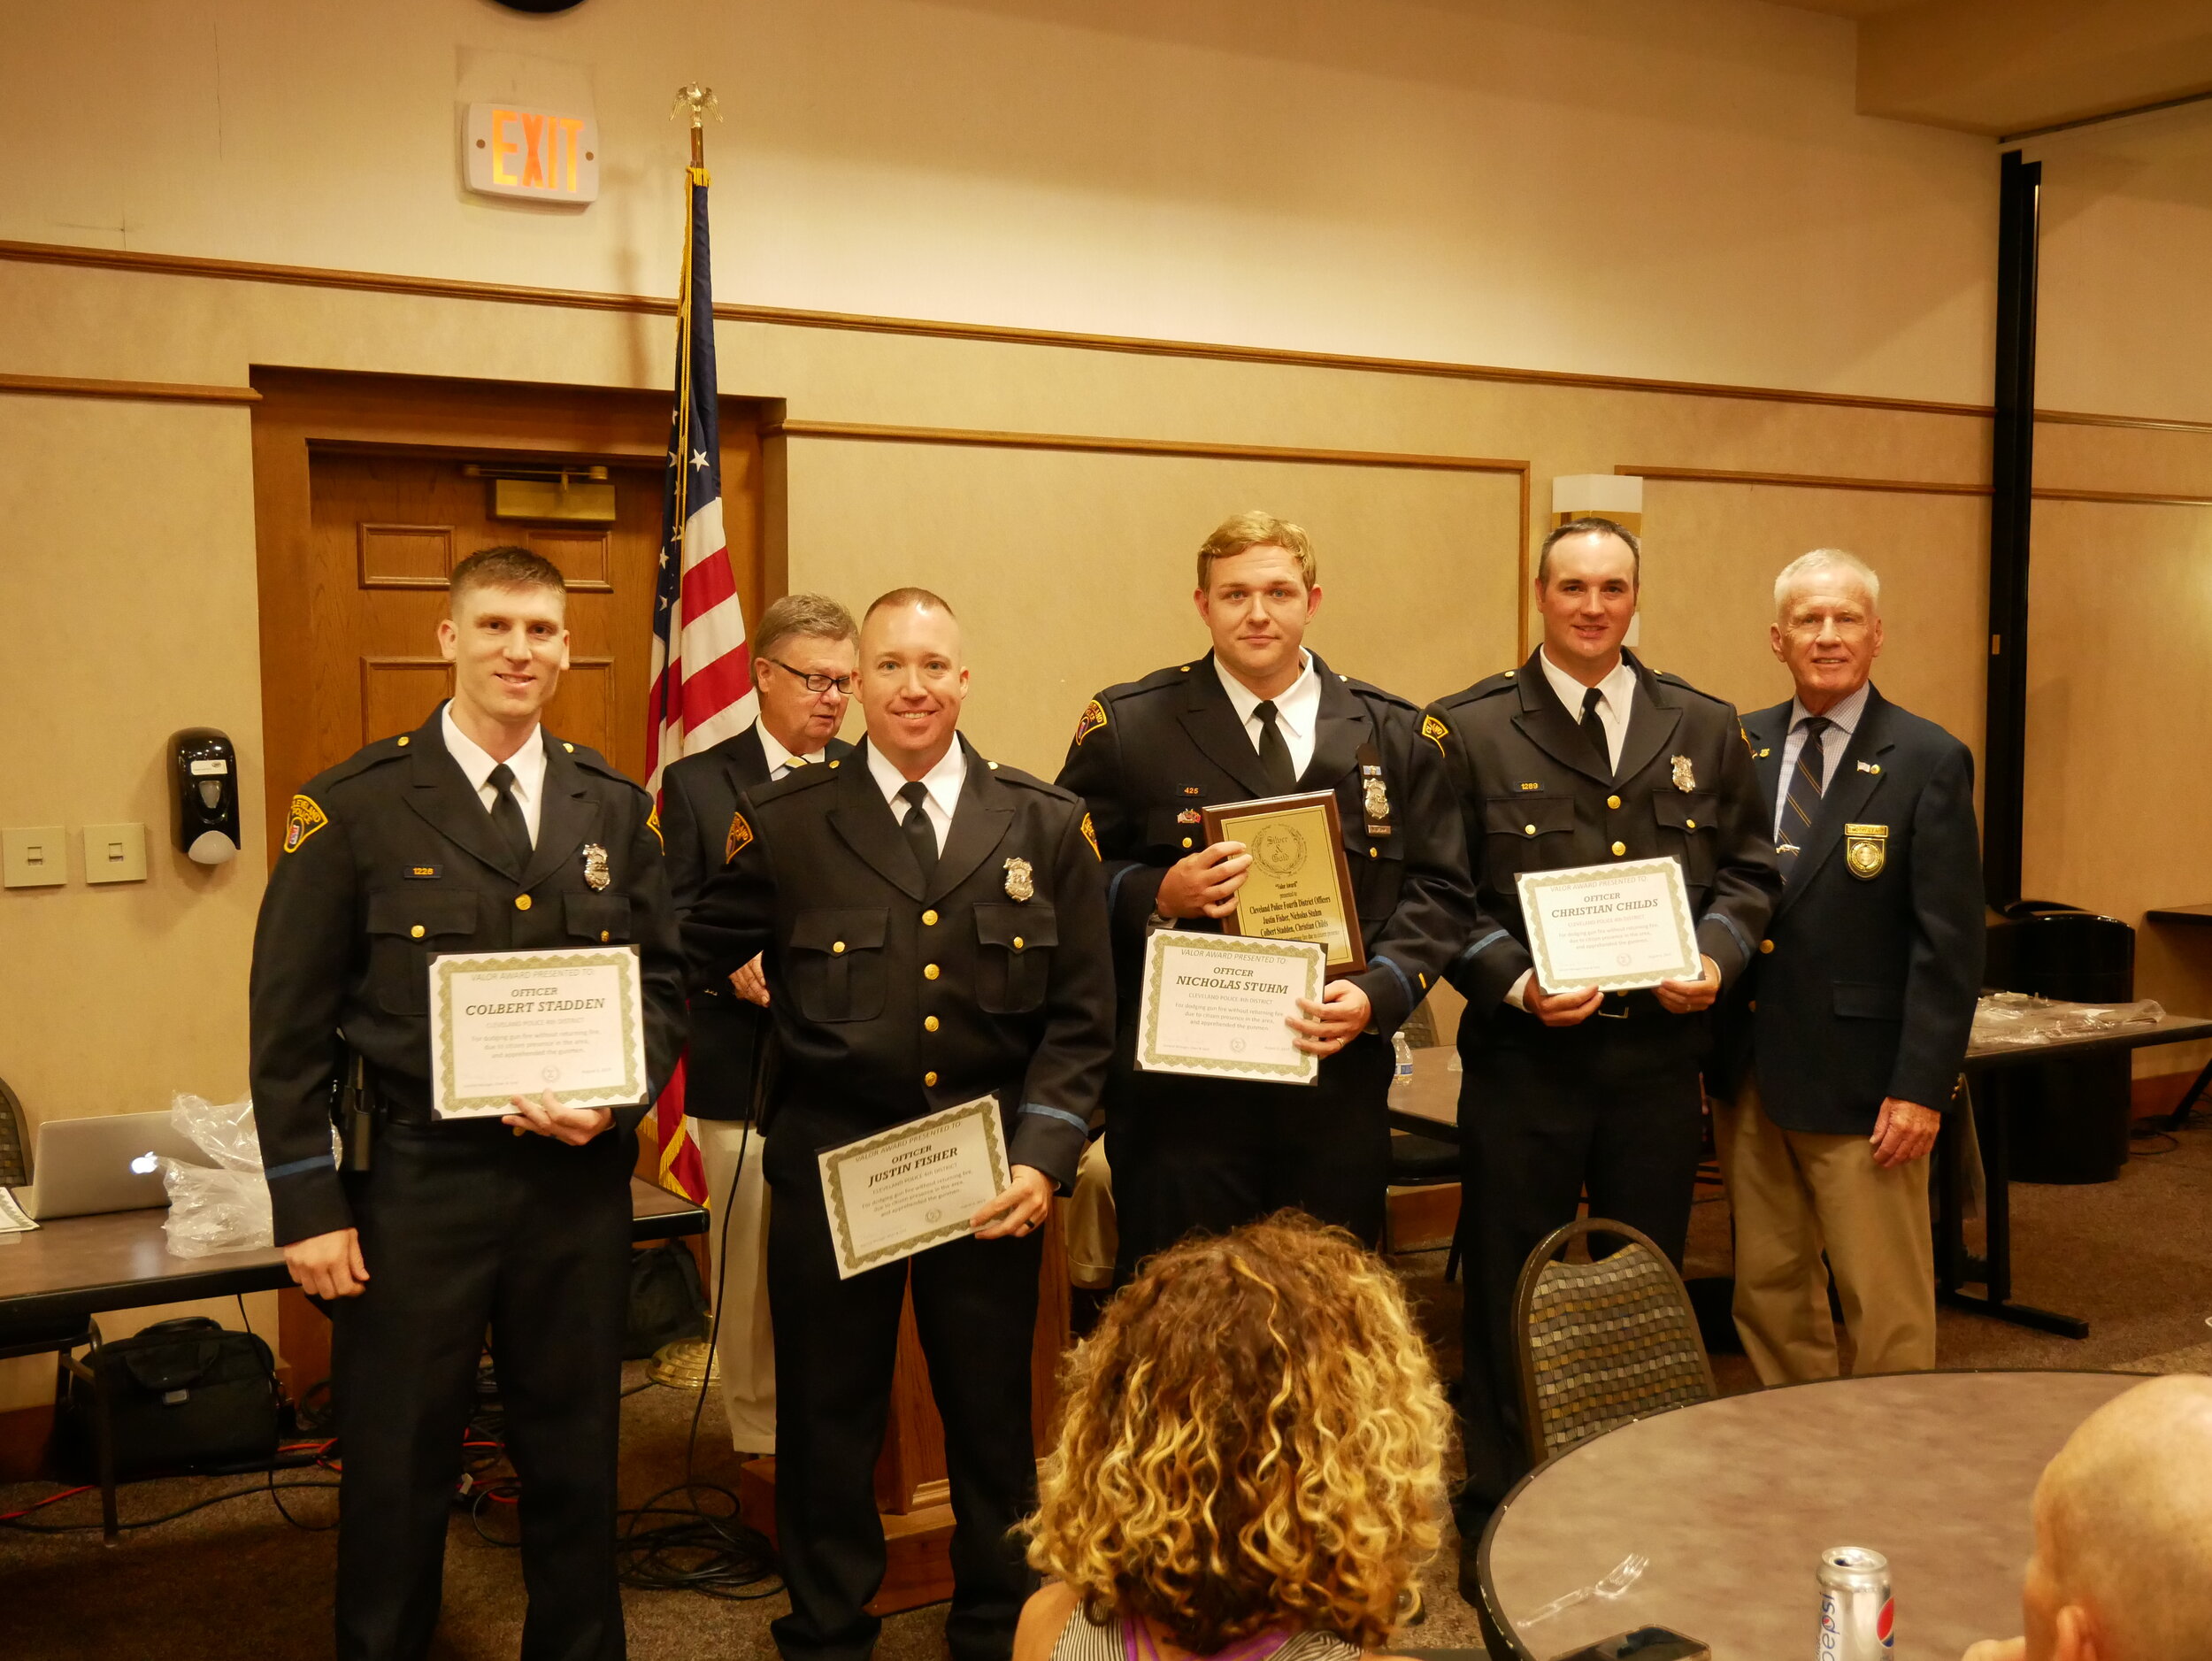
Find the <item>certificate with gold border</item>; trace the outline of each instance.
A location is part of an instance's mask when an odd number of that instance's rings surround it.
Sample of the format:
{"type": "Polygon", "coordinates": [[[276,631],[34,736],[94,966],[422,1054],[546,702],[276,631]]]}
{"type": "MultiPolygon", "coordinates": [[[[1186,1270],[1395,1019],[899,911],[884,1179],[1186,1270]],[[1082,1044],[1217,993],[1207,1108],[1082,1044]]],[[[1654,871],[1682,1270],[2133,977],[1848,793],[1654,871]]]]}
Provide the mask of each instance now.
{"type": "Polygon", "coordinates": [[[1648,988],[1668,980],[1699,980],[1703,972],[1681,865],[1672,856],[1599,865],[1518,873],[1517,880],[1537,982],[1549,994],[1589,988],[1617,992],[1648,988]]]}
{"type": "Polygon", "coordinates": [[[1261,938],[1311,941],[1325,948],[1329,976],[1356,973],[1367,966],[1342,834],[1340,807],[1333,792],[1315,792],[1217,805],[1202,810],[1203,827],[1209,843],[1231,840],[1244,844],[1252,856],[1244,883],[1235,896],[1235,910],[1220,921],[1225,932],[1261,938]]]}
{"type": "Polygon", "coordinates": [[[564,1106],[621,1107],[647,1101],[649,1092],[639,956],[632,945],[541,950],[443,954],[432,957],[428,971],[434,1112],[440,1119],[505,1115],[515,1095],[534,1099],[549,1089],[564,1106]]]}
{"type": "Polygon", "coordinates": [[[1148,937],[1141,991],[1136,1059],[1141,1069],[1203,1076],[1310,1084],[1317,1079],[1318,1057],[1296,1048],[1287,1018],[1300,1014],[1297,999],[1320,1000],[1325,979],[1325,948],[1314,942],[1282,941],[1157,929],[1148,937]]]}
{"type": "Polygon", "coordinates": [[[833,1244],[841,1278],[848,1278],[972,1233],[970,1219],[978,1209],[1006,1189],[1012,1180],[997,1097],[987,1096],[818,1152],[818,1159],[833,1244]]]}

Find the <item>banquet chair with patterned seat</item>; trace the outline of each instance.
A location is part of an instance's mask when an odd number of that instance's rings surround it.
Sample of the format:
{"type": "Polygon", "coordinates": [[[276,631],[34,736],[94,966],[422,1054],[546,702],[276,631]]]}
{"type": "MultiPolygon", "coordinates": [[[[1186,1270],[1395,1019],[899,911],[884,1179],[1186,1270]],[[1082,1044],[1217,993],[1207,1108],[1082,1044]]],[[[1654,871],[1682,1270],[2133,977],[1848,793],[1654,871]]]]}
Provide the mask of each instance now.
{"type": "Polygon", "coordinates": [[[1602,1432],[1669,1409],[1713,1399],[1717,1392],[1687,1290],[1674,1265],[1650,1239],[1626,1224],[1586,1217],[1553,1232],[1529,1256],[1517,1284],[1514,1306],[1523,1421],[1532,1465],[1538,1465],[1602,1432]],[[1565,1261],[1565,1250],[1575,1239],[1587,1235],[1610,1235],[1624,1242],[1609,1255],[1587,1264],[1565,1261]]]}

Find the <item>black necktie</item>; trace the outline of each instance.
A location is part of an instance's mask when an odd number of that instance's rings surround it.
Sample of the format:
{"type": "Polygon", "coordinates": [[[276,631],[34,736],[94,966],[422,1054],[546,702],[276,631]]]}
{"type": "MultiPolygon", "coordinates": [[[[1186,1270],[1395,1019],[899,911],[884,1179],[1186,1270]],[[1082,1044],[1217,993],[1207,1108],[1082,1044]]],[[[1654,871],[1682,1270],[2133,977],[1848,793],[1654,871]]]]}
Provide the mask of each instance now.
{"type": "Polygon", "coordinates": [[[1601,688],[1594,687],[1586,689],[1583,699],[1583,711],[1579,725],[1586,738],[1591,744],[1604,772],[1609,777],[1614,770],[1608,734],[1598,712],[1598,706],[1604,695],[1601,688]]]}
{"type": "Polygon", "coordinates": [[[1257,744],[1257,751],[1263,770],[1277,794],[1290,794],[1295,790],[1297,780],[1286,743],[1277,724],[1278,710],[1273,701],[1261,701],[1256,705],[1255,713],[1261,724],[1257,744]]]}
{"type": "Polygon", "coordinates": [[[938,857],[938,850],[934,830],[923,807],[926,793],[926,786],[918,780],[902,784],[898,795],[910,804],[901,820],[902,829],[919,867],[926,885],[933,879],[938,857]]]}
{"type": "Polygon", "coordinates": [[[1825,717],[1809,717],[1802,725],[1803,740],[1788,781],[1780,830],[1777,842],[1781,871],[1786,881],[1791,877],[1800,852],[1800,843],[1808,837],[1823,796],[1825,760],[1823,734],[1832,724],[1825,717]]]}
{"type": "Polygon", "coordinates": [[[525,816],[513,795],[514,773],[504,762],[496,765],[488,777],[496,794],[490,813],[494,824],[513,853],[518,868],[527,868],[534,847],[525,816]]]}

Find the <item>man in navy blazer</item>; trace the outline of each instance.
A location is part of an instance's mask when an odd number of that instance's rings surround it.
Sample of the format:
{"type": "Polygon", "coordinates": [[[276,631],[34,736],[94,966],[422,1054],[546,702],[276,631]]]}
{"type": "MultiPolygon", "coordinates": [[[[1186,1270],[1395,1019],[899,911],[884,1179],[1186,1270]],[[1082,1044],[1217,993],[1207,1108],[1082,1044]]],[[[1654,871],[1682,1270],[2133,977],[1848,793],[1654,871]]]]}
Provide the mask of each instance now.
{"type": "Polygon", "coordinates": [[[1970,753],[1955,736],[1882,697],[1869,678],[1883,642],[1878,575],[1850,553],[1822,549],[1795,560],[1777,577],[1770,646],[1796,683],[1793,699],[1745,717],[1743,726],[1775,831],[1785,887],[1758,956],[1725,1004],[1713,1079],[1717,1140],[1736,1223],[1735,1323],[1763,1383],[1836,1377],[1839,1364],[1826,1288],[1832,1269],[1859,1373],[1932,1368],[1935,1359],[1935,1317],[1927,1159],[1962,1064],[1981,977],[1985,932],[1970,753]]]}

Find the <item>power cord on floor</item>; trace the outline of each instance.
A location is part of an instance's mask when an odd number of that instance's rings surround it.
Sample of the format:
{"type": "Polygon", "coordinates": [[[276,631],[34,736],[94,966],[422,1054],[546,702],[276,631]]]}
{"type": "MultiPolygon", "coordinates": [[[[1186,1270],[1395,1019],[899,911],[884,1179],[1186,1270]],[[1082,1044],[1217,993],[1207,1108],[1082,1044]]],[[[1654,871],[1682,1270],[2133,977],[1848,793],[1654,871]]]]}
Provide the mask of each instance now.
{"type": "Polygon", "coordinates": [[[712,1382],[722,1316],[733,1211],[753,1130],[749,1119],[741,1131],[736,1162],[724,1203],[707,1351],[687,1438],[685,1480],[618,1513],[618,1574],[623,1586],[652,1590],[687,1590],[725,1601],[746,1601],[774,1596],[784,1588],[774,1549],[764,1534],[740,1521],[738,1496],[725,1486],[695,1480],[697,1441],[705,1402],[712,1382]],[[721,1504],[710,1510],[700,1503],[703,1496],[717,1496],[721,1504]],[[680,1495],[680,1503],[663,1503],[680,1495]]]}

